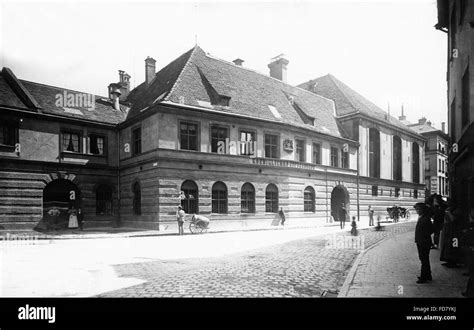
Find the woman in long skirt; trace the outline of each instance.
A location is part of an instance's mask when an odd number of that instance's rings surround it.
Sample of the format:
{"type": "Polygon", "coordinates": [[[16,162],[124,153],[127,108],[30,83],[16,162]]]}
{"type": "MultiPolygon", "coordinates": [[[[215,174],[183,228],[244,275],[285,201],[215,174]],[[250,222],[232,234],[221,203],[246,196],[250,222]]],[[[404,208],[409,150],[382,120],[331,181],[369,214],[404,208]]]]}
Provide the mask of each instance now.
{"type": "Polygon", "coordinates": [[[69,219],[68,228],[73,229],[79,228],[78,227],[78,223],[76,211],[74,207],[69,211],[69,219]]]}

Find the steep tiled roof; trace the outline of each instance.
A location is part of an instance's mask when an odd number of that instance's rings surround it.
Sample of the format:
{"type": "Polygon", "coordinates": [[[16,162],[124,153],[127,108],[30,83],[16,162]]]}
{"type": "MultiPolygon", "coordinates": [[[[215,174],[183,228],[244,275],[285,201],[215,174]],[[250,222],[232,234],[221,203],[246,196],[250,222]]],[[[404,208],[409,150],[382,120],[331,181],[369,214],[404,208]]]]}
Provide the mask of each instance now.
{"type": "Polygon", "coordinates": [[[24,91],[30,99],[29,104],[35,104],[40,108],[42,113],[56,115],[65,117],[81,119],[110,124],[117,124],[125,120],[126,108],[121,105],[121,111],[115,110],[111,101],[106,98],[92,94],[89,99],[94,100],[92,108],[85,102],[71,106],[67,106],[67,104],[56,104],[58,99],[58,95],[74,95],[74,99],[78,95],[84,96],[89,94],[58,87],[50,86],[18,79],[13,75],[9,69],[4,68],[0,74],[0,106],[36,111],[36,108],[27,105],[21,98],[20,92],[24,91]]]}
{"type": "Polygon", "coordinates": [[[0,106],[3,106],[15,108],[28,109],[28,108],[21,100],[8,83],[3,76],[3,75],[0,74],[0,106]]]}
{"type": "Polygon", "coordinates": [[[79,94],[83,95],[88,93],[83,93],[58,87],[49,86],[27,81],[20,80],[22,83],[38,102],[42,107],[43,113],[52,114],[61,116],[88,120],[110,124],[117,124],[123,121],[126,115],[125,111],[125,107],[121,106],[121,112],[114,109],[113,105],[109,99],[101,96],[93,95],[94,101],[94,108],[89,108],[86,106],[61,107],[56,105],[56,98],[58,94],[72,94],[76,95],[79,94]]]}
{"type": "Polygon", "coordinates": [[[370,101],[330,74],[309,81],[297,86],[328,98],[334,101],[336,106],[336,112],[338,116],[356,113],[360,113],[375,119],[386,122],[403,130],[413,132],[412,130],[396,118],[388,115],[385,111],[370,101]]]}
{"type": "Polygon", "coordinates": [[[309,128],[320,133],[332,135],[338,137],[342,136],[333,114],[333,102],[325,98],[285,83],[277,79],[208,55],[200,48],[196,46],[160,71],[147,90],[143,84],[139,86],[127,100],[132,102],[142,94],[144,102],[138,105],[134,104],[129,114],[129,118],[145,107],[150,105],[154,102],[167,101],[179,104],[209,109],[218,112],[241,115],[276,122],[286,123],[294,126],[309,128]],[[229,106],[219,105],[219,100],[230,98],[229,106]]]}
{"type": "Polygon", "coordinates": [[[128,114],[128,118],[132,118],[140,113],[140,111],[151,105],[164,99],[169,93],[171,91],[184,67],[188,61],[194,49],[193,48],[170,63],[156,74],[155,78],[151,82],[150,87],[144,82],[132,90],[126,100],[132,104],[131,108],[128,114]]]}

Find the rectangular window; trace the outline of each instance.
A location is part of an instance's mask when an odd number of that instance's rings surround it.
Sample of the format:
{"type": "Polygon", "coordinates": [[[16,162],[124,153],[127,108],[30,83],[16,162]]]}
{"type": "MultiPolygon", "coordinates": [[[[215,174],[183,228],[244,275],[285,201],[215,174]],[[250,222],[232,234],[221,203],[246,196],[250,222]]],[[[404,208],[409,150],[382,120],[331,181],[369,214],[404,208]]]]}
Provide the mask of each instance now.
{"type": "Polygon", "coordinates": [[[0,146],[3,146],[14,147],[17,142],[18,144],[18,125],[14,123],[8,122],[3,122],[3,119],[1,124],[0,122],[0,146]]]}
{"type": "Polygon", "coordinates": [[[438,161],[438,172],[441,172],[442,170],[442,162],[440,158],[438,161]]]}
{"type": "Polygon", "coordinates": [[[279,158],[279,140],[277,135],[267,134],[265,134],[265,157],[268,158],[279,158]]]}
{"type": "MultiPolygon", "coordinates": [[[[222,126],[214,125],[212,126],[211,127],[211,152],[216,153],[219,151],[219,145],[223,146],[221,145],[223,144],[218,142],[222,142],[225,144],[227,139],[229,138],[228,128],[222,126]]],[[[224,154],[226,150],[224,148],[224,154]]]]}
{"type": "Polygon", "coordinates": [[[349,168],[349,153],[347,152],[342,151],[341,154],[341,158],[342,168],[349,168]]]}
{"type": "Polygon", "coordinates": [[[414,198],[417,199],[418,199],[418,191],[416,188],[414,191],[414,198]]]}
{"type": "Polygon", "coordinates": [[[456,108],[455,110],[456,103],[456,99],[454,98],[451,104],[450,109],[450,133],[449,131],[451,138],[454,140],[452,141],[456,141],[455,134],[457,133],[455,132],[456,126],[456,122],[455,124],[456,116],[456,108]]]}
{"type": "Polygon", "coordinates": [[[256,147],[254,142],[256,141],[256,135],[254,131],[242,130],[240,132],[240,154],[243,155],[256,155],[256,147]]]}
{"type": "Polygon", "coordinates": [[[355,120],[352,124],[353,124],[353,140],[358,141],[359,141],[359,120],[355,120]]]}
{"type": "Polygon", "coordinates": [[[105,137],[100,135],[90,134],[89,137],[89,153],[96,155],[105,155],[105,137]]]}
{"type": "Polygon", "coordinates": [[[468,67],[465,72],[462,79],[462,127],[464,128],[470,121],[470,86],[469,67],[468,67]]]}
{"type": "Polygon", "coordinates": [[[395,189],[395,197],[399,197],[400,195],[400,189],[401,188],[397,187],[395,189]]]}
{"type": "Polygon", "coordinates": [[[321,145],[317,143],[313,143],[313,153],[312,162],[316,164],[321,164],[321,145]]]}
{"type": "Polygon", "coordinates": [[[81,152],[81,137],[79,133],[75,132],[64,131],[63,133],[62,131],[62,151],[66,151],[70,152],[79,153],[81,152]]]}
{"type": "Polygon", "coordinates": [[[137,155],[141,153],[141,127],[137,127],[139,128],[135,128],[132,132],[133,150],[133,155],[137,155]]]}
{"type": "Polygon", "coordinates": [[[372,196],[378,196],[378,187],[377,185],[373,185],[372,188],[372,196]]]}
{"type": "Polygon", "coordinates": [[[430,171],[430,163],[429,159],[425,159],[425,169],[426,171],[430,171]]]}
{"type": "Polygon", "coordinates": [[[331,160],[331,166],[336,167],[340,166],[339,165],[339,156],[338,158],[339,149],[335,147],[331,147],[331,152],[330,156],[331,160]]]}
{"type": "Polygon", "coordinates": [[[192,150],[197,151],[198,149],[198,125],[193,123],[181,122],[180,125],[180,149],[183,150],[192,150]]]}
{"type": "Polygon", "coordinates": [[[296,151],[295,156],[297,161],[301,162],[305,162],[305,142],[304,140],[296,139],[296,151]]]}

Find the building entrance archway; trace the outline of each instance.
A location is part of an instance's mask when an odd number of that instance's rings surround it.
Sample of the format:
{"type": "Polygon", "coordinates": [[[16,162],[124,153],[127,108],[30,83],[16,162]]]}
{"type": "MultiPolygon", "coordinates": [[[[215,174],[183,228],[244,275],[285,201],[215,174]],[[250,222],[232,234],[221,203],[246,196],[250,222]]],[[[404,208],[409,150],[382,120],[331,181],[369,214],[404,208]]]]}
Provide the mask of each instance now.
{"type": "Polygon", "coordinates": [[[81,191],[74,182],[64,179],[56,179],[47,184],[43,190],[43,220],[48,229],[63,229],[68,228],[69,216],[69,210],[72,208],[78,209],[81,205],[81,191]]]}
{"type": "Polygon", "coordinates": [[[345,219],[345,221],[349,221],[350,219],[349,215],[350,205],[349,192],[348,194],[347,188],[341,185],[338,185],[332,190],[331,195],[331,215],[335,221],[339,221],[339,219],[342,213],[342,206],[344,206],[347,212],[345,219]]]}

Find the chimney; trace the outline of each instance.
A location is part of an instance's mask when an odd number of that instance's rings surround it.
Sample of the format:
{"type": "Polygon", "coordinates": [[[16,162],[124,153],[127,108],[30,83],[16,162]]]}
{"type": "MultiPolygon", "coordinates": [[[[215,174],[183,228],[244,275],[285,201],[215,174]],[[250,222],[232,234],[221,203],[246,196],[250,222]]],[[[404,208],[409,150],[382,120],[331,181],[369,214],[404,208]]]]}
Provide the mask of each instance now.
{"type": "Polygon", "coordinates": [[[406,120],[406,116],[404,114],[404,107],[402,103],[401,110],[401,116],[399,116],[399,120],[401,121],[405,121],[406,120]]]}
{"type": "Polygon", "coordinates": [[[151,81],[154,79],[156,72],[156,68],[155,66],[156,60],[150,57],[147,57],[145,60],[145,81],[147,85],[150,85],[151,81]]]}
{"type": "Polygon", "coordinates": [[[113,102],[114,109],[120,111],[120,98],[122,85],[119,83],[111,83],[108,87],[109,93],[109,97],[113,102]]]}
{"type": "Polygon", "coordinates": [[[418,124],[420,125],[424,125],[427,121],[428,120],[424,117],[422,117],[422,118],[418,120],[418,124]]]}
{"type": "Polygon", "coordinates": [[[119,71],[119,82],[121,86],[121,90],[120,88],[121,93],[120,97],[120,101],[125,101],[130,91],[130,77],[132,77],[125,72],[126,71],[120,70],[119,71]]]}
{"type": "Polygon", "coordinates": [[[443,129],[441,129],[444,134],[445,132],[445,122],[442,122],[441,124],[442,128],[443,129]]]}
{"type": "Polygon", "coordinates": [[[270,70],[270,76],[285,82],[287,81],[287,66],[290,62],[288,60],[284,58],[284,54],[281,54],[271,59],[273,60],[272,61],[268,66],[270,70]]]}
{"type": "Polygon", "coordinates": [[[427,121],[427,125],[430,126],[431,126],[432,122],[431,124],[431,121],[427,121]]]}
{"type": "Polygon", "coordinates": [[[242,66],[242,63],[245,61],[239,58],[238,58],[232,61],[235,65],[240,66],[242,66]]]}

